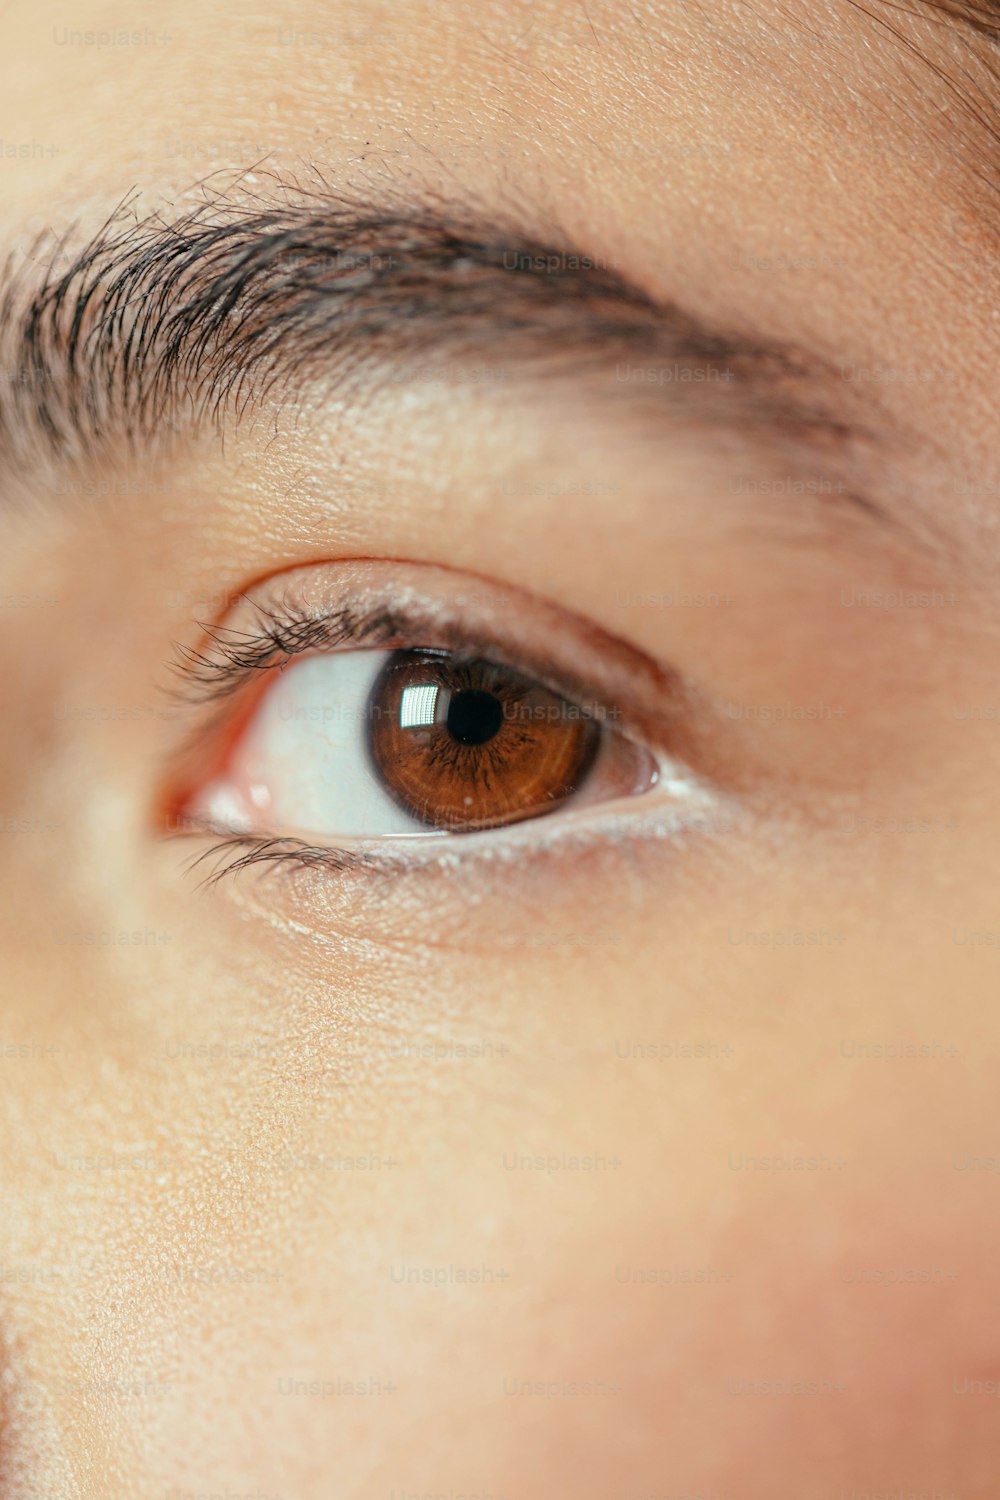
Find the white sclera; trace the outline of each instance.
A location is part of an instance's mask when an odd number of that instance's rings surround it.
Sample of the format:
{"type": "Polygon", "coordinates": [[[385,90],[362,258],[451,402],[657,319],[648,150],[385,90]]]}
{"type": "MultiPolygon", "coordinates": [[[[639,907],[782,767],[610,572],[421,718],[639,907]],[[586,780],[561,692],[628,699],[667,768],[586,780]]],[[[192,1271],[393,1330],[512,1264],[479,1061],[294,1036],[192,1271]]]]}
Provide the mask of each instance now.
{"type": "Polygon", "coordinates": [[[275,833],[360,838],[435,832],[409,815],[384,791],[367,750],[367,710],[373,685],[392,652],[381,650],[350,650],[305,658],[285,668],[264,695],[223,776],[207,786],[194,812],[219,827],[238,832],[267,830],[275,833]]]}

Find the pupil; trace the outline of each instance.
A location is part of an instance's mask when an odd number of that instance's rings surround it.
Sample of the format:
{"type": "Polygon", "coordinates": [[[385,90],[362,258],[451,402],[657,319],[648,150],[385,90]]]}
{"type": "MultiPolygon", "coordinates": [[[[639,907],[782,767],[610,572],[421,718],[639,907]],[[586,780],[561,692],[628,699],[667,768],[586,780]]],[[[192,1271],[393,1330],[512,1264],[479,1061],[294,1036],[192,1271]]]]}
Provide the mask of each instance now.
{"type": "Polygon", "coordinates": [[[463,690],[453,695],[449,704],[446,721],[446,729],[457,742],[467,745],[481,745],[492,739],[501,727],[503,716],[502,706],[499,700],[490,693],[479,690],[463,690]]]}

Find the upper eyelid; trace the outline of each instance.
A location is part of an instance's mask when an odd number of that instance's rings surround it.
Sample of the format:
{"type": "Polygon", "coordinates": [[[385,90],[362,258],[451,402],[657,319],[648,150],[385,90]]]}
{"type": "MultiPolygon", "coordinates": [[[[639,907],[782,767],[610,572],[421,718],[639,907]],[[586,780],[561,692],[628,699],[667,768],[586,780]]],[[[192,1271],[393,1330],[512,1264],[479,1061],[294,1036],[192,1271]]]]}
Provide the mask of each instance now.
{"type": "Polygon", "coordinates": [[[238,694],[250,681],[293,662],[299,656],[341,649],[393,649],[393,642],[405,649],[439,649],[474,657],[489,657],[532,676],[552,691],[593,708],[599,718],[616,720],[624,717],[619,706],[594,695],[579,674],[563,670],[537,653],[525,654],[474,628],[464,630],[460,624],[424,626],[420,617],[390,606],[377,606],[360,614],[346,608],[310,616],[293,609],[285,616],[273,609],[262,612],[269,625],[256,634],[213,626],[208,632],[216,654],[179,646],[173,668],[183,684],[176,696],[182,704],[219,704],[238,694]]]}

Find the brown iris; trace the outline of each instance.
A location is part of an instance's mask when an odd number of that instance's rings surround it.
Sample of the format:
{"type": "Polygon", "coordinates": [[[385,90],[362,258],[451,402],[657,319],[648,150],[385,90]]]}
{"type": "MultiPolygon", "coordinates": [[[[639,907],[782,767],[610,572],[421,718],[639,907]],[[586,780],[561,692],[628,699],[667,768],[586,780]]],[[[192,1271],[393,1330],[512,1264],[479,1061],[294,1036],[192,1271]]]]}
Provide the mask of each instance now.
{"type": "Polygon", "coordinates": [[[407,813],[429,825],[454,831],[483,829],[545,814],[579,789],[593,764],[601,738],[601,727],[592,715],[510,668],[488,661],[457,658],[445,652],[400,651],[393,654],[373,686],[368,706],[370,753],[384,786],[407,813]]]}

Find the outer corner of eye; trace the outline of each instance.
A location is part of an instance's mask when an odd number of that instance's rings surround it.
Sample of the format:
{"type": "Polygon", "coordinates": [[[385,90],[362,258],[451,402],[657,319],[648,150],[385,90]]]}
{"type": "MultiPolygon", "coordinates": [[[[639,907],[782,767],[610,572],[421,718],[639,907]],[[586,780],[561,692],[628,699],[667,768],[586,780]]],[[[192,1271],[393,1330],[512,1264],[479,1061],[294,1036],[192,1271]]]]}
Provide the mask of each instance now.
{"type": "Polygon", "coordinates": [[[223,761],[184,798],[180,819],[232,834],[341,840],[384,839],[483,832],[575,808],[636,796],[653,788],[659,777],[657,757],[598,709],[573,702],[522,671],[491,658],[425,647],[406,649],[337,649],[303,656],[272,676],[223,761]]]}

